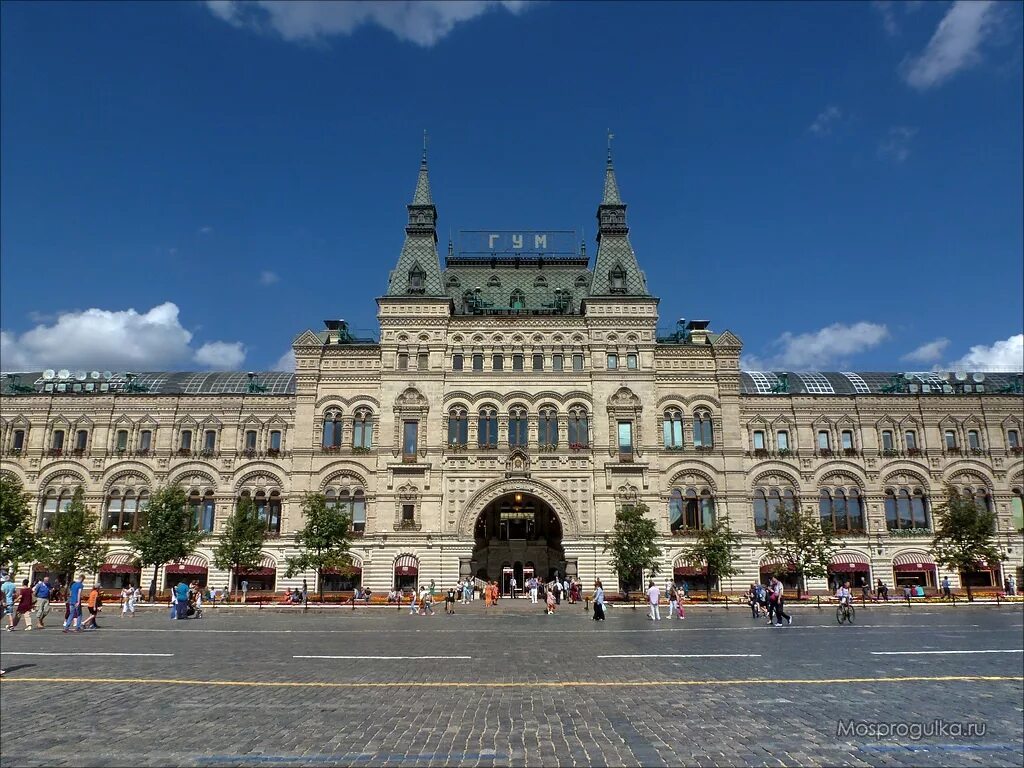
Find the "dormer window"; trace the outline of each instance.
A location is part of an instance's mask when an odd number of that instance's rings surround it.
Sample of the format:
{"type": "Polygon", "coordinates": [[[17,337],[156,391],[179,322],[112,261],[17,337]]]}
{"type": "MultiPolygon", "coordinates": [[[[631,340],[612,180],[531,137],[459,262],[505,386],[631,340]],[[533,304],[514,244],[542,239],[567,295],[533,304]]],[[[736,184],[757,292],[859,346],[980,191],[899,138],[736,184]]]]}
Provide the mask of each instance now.
{"type": "Polygon", "coordinates": [[[625,271],[622,267],[618,265],[609,272],[609,288],[611,293],[625,293],[626,275],[625,271]]]}
{"type": "Polygon", "coordinates": [[[409,271],[408,289],[409,293],[419,294],[424,292],[426,275],[425,271],[417,264],[409,271]]]}
{"type": "Polygon", "coordinates": [[[525,306],[525,300],[523,291],[516,289],[510,294],[510,307],[514,310],[522,310],[525,306]]]}

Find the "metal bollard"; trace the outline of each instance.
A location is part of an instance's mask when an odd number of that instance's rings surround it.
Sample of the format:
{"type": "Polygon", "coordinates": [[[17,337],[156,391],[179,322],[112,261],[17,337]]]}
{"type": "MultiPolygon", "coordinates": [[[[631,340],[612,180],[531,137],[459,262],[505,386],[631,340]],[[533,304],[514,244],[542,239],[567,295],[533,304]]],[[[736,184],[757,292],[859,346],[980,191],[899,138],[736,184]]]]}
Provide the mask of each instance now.
{"type": "Polygon", "coordinates": [[[817,595],[816,598],[817,606],[818,610],[821,610],[820,595],[817,595]]]}

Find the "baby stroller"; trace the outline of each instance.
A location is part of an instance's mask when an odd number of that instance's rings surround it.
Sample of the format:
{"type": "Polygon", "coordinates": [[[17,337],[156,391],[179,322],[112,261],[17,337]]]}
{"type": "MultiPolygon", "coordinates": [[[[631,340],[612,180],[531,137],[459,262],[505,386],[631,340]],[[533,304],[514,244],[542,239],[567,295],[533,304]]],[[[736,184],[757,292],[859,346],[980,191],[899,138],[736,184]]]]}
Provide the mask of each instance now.
{"type": "Polygon", "coordinates": [[[203,610],[201,602],[194,598],[189,600],[185,618],[192,618],[201,619],[203,616],[203,610]]]}

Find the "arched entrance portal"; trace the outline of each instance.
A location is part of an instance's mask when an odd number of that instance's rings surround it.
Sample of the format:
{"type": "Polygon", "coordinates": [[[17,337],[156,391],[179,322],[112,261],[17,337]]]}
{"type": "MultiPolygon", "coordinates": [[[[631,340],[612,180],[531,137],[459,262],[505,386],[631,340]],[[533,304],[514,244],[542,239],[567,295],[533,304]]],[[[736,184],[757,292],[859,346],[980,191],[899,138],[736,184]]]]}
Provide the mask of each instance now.
{"type": "Polygon", "coordinates": [[[472,572],[478,578],[499,583],[503,594],[507,594],[510,576],[514,576],[520,590],[531,575],[548,582],[556,573],[564,577],[566,564],[562,541],[562,526],[557,514],[547,502],[525,491],[512,491],[491,501],[477,517],[474,530],[475,544],[472,559],[472,572]]]}

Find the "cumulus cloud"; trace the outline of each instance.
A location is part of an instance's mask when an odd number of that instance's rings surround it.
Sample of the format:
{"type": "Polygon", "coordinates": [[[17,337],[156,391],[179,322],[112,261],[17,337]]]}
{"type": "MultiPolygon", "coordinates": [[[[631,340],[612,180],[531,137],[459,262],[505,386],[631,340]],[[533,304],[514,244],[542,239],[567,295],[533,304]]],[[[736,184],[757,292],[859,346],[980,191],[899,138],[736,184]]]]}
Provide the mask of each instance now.
{"type": "Polygon", "coordinates": [[[819,135],[826,135],[831,133],[834,124],[841,116],[841,112],[837,106],[830,105],[820,113],[817,116],[809,127],[810,132],[819,135]]]}
{"type": "Polygon", "coordinates": [[[910,362],[927,363],[931,363],[941,359],[950,342],[949,339],[940,337],[932,341],[925,343],[914,350],[902,356],[902,360],[910,362]]]}
{"type": "Polygon", "coordinates": [[[1001,12],[998,3],[988,0],[957,0],[943,18],[923,52],[917,56],[908,57],[903,64],[903,77],[909,85],[919,90],[925,90],[941,85],[959,71],[976,65],[981,59],[980,49],[998,27],[1001,12]]]}
{"type": "Polygon", "coordinates": [[[206,7],[217,17],[237,27],[274,32],[290,42],[315,42],[334,35],[349,35],[362,25],[377,25],[389,31],[401,40],[425,47],[433,46],[450,32],[457,25],[499,7],[516,14],[522,11],[529,5],[523,0],[367,0],[359,2],[323,2],[313,0],[207,0],[206,7]]]}
{"type": "Polygon", "coordinates": [[[891,158],[898,163],[905,161],[909,155],[911,141],[917,132],[917,128],[906,126],[895,126],[890,129],[886,136],[881,142],[878,149],[879,156],[891,158]]]}
{"type": "Polygon", "coordinates": [[[139,312],[133,308],[117,311],[94,308],[61,312],[53,322],[40,324],[25,333],[0,332],[0,369],[7,371],[41,370],[47,368],[131,370],[160,370],[191,362],[197,353],[191,346],[192,335],[179,321],[179,308],[172,302],[165,302],[145,312],[139,312]]]}
{"type": "Polygon", "coordinates": [[[282,355],[274,365],[272,370],[277,371],[295,371],[295,357],[293,349],[290,349],[282,355]]]}
{"type": "Polygon", "coordinates": [[[195,361],[206,368],[218,370],[231,370],[239,368],[244,361],[246,354],[245,345],[241,342],[225,342],[217,341],[203,344],[195,353],[194,357],[195,361]]]}
{"type": "Polygon", "coordinates": [[[1024,334],[1018,334],[1003,340],[998,340],[990,345],[976,345],[971,347],[967,354],[946,366],[950,370],[981,371],[1024,371],[1024,334]]]}
{"type": "Polygon", "coordinates": [[[825,369],[843,363],[850,357],[877,346],[890,335],[886,326],[862,321],[851,325],[836,323],[813,332],[798,334],[785,332],[770,345],[771,353],[766,356],[744,356],[742,366],[749,370],[806,370],[825,369]]]}
{"type": "Polygon", "coordinates": [[[278,282],[280,278],[274,271],[265,270],[260,273],[259,279],[260,285],[268,286],[278,282]]]}

